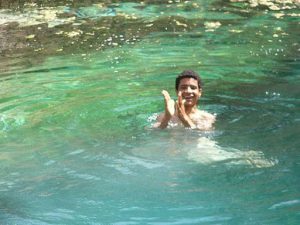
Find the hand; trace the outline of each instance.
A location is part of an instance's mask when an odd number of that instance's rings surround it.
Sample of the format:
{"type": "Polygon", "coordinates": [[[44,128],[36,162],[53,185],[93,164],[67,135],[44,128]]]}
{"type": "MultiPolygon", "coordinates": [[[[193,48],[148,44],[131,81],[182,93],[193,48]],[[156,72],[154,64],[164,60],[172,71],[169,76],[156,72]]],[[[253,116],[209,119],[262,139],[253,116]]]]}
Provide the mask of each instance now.
{"type": "Polygon", "coordinates": [[[169,122],[174,115],[175,113],[175,103],[173,99],[172,99],[167,91],[163,90],[162,93],[164,97],[165,105],[165,110],[164,114],[161,114],[157,119],[157,123],[154,124],[154,127],[158,127],[162,129],[166,128],[167,127],[169,122]]]}
{"type": "Polygon", "coordinates": [[[169,94],[166,90],[163,90],[162,93],[164,97],[165,103],[165,116],[168,116],[166,117],[171,118],[173,115],[174,117],[175,111],[175,101],[172,99],[171,98],[169,94]]]}
{"type": "Polygon", "coordinates": [[[182,95],[180,90],[178,93],[178,100],[176,102],[176,109],[178,116],[181,121],[185,121],[187,119],[188,115],[186,114],[184,105],[185,101],[186,100],[182,99],[182,95]]]}
{"type": "Polygon", "coordinates": [[[178,117],[182,122],[185,127],[196,128],[196,125],[194,123],[187,114],[185,110],[185,106],[184,105],[185,101],[182,97],[181,91],[179,91],[178,94],[178,99],[176,103],[176,109],[178,116],[178,117]]]}

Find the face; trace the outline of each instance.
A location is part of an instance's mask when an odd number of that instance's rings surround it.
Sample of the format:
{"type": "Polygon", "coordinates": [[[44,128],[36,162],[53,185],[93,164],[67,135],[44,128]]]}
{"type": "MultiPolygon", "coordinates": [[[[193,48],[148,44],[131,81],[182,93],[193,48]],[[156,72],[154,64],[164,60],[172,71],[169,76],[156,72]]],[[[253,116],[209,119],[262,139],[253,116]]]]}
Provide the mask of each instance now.
{"type": "Polygon", "coordinates": [[[182,99],[185,100],[185,106],[193,106],[197,105],[198,99],[200,98],[201,94],[201,89],[199,89],[197,80],[196,80],[193,78],[185,78],[181,79],[179,84],[177,94],[181,91],[182,99]]]}

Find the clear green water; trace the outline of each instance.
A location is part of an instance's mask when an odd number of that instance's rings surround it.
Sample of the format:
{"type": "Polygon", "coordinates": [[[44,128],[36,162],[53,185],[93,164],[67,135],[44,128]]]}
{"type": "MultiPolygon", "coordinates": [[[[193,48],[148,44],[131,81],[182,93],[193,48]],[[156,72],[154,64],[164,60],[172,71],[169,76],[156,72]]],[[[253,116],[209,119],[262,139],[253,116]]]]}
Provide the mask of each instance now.
{"type": "MultiPolygon", "coordinates": [[[[54,20],[65,25],[45,27],[41,25],[6,28],[15,38],[19,33],[25,36],[29,47],[4,49],[9,45],[2,44],[0,69],[0,224],[208,224],[298,224],[300,219],[299,102],[299,10],[297,4],[291,4],[292,8],[273,11],[264,6],[252,7],[246,2],[209,1],[167,2],[141,4],[131,2],[116,4],[108,3],[101,7],[86,3],[65,8],[61,2],[51,7],[75,14],[76,18],[71,24],[54,20]],[[203,132],[177,129],[164,131],[149,129],[152,117],[164,108],[160,90],[167,89],[174,95],[174,77],[186,68],[194,69],[202,75],[205,85],[199,108],[218,114],[215,131],[203,132]],[[60,33],[73,31],[83,30],[79,36],[69,37],[60,33]],[[210,22],[220,22],[220,26],[213,27],[210,22]],[[29,36],[35,34],[36,39],[29,36]]],[[[20,12],[8,9],[0,11],[1,18],[10,21],[18,19],[38,6],[31,6],[20,12]]]]}

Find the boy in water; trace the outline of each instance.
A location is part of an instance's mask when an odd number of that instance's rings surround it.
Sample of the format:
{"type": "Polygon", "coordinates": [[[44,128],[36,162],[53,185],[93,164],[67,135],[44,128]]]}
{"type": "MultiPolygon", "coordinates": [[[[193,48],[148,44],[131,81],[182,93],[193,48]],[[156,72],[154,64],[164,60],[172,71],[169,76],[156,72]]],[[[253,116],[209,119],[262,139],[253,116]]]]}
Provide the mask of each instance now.
{"type": "Polygon", "coordinates": [[[216,119],[215,116],[207,112],[198,109],[197,106],[198,101],[201,96],[202,92],[202,83],[200,78],[198,74],[191,70],[186,70],[177,76],[176,81],[176,91],[178,98],[176,102],[172,99],[167,91],[163,89],[162,93],[164,97],[165,103],[165,112],[159,115],[156,122],[153,126],[163,129],[169,125],[174,126],[181,124],[185,127],[194,129],[207,130],[211,129],[216,119]]]}

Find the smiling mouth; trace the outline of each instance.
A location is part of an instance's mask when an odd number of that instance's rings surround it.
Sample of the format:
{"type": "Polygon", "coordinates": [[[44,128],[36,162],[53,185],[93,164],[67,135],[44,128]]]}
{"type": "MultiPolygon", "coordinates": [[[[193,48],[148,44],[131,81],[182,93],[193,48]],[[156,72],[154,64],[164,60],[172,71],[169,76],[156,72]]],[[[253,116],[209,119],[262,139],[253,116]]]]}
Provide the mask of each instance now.
{"type": "Polygon", "coordinates": [[[191,96],[185,96],[184,99],[187,100],[191,100],[195,97],[191,96]]]}
{"type": "Polygon", "coordinates": [[[189,102],[193,101],[194,97],[192,96],[186,96],[188,97],[184,97],[183,99],[188,102],[189,102]]]}

